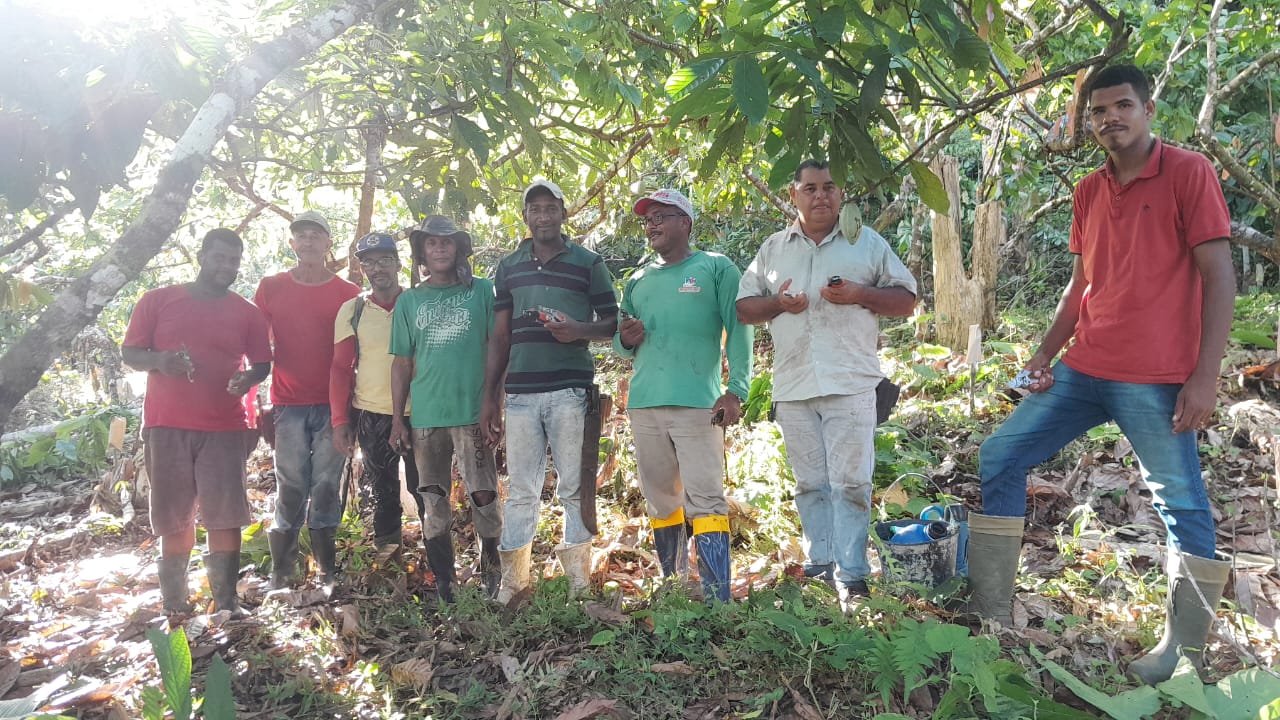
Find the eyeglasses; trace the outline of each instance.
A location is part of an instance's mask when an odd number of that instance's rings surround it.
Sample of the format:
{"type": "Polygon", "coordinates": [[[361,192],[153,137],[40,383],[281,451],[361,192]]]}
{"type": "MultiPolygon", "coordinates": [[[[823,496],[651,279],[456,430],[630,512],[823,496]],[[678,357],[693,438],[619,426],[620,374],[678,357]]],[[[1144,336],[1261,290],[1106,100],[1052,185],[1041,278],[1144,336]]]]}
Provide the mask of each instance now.
{"type": "Polygon", "coordinates": [[[399,266],[399,261],[397,257],[386,256],[376,259],[360,259],[359,263],[362,269],[367,270],[376,269],[392,269],[399,266]]]}
{"type": "Polygon", "coordinates": [[[663,224],[668,218],[679,217],[685,217],[684,213],[663,213],[640,217],[640,223],[646,227],[654,227],[663,224]]]}

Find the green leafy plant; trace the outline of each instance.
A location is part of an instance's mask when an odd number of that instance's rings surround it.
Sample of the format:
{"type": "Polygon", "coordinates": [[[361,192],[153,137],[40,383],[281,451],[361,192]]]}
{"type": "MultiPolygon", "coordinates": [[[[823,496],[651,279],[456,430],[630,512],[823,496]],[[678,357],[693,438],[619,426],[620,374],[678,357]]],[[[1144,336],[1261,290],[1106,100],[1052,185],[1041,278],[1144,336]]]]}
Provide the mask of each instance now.
{"type": "Polygon", "coordinates": [[[184,630],[178,628],[169,633],[156,629],[149,629],[146,634],[152,646],[160,669],[161,687],[145,687],[141,694],[143,720],[165,720],[167,712],[176,720],[190,720],[197,705],[206,720],[234,720],[236,716],[229,669],[220,657],[214,656],[205,680],[205,695],[197,704],[191,684],[192,674],[192,660],[189,646],[184,630]]]}

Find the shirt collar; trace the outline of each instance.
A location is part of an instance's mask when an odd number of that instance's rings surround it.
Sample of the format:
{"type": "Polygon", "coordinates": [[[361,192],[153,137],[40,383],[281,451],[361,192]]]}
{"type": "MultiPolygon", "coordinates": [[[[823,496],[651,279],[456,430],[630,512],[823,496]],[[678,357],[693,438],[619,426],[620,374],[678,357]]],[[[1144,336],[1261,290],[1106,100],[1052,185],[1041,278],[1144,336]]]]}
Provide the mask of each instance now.
{"type": "MultiPolygon", "coordinates": [[[[801,227],[798,217],[787,229],[786,242],[799,241],[810,242],[809,238],[804,233],[801,227]]],[[[834,240],[841,232],[838,222],[830,233],[815,245],[822,246],[834,240]]]]}
{"type": "MultiPolygon", "coordinates": [[[[1164,146],[1162,141],[1157,135],[1154,139],[1152,150],[1141,173],[1133,179],[1144,179],[1158,176],[1162,170],[1163,152],[1164,146]]],[[[1115,171],[1112,159],[1108,156],[1103,168],[1106,175],[1111,179],[1115,180],[1115,171]]]]}
{"type": "MultiPolygon", "coordinates": [[[[533,241],[531,237],[526,237],[521,242],[515,252],[518,259],[523,260],[533,260],[534,258],[532,251],[533,241]]],[[[557,253],[552,259],[557,258],[570,252],[574,243],[571,240],[568,235],[562,235],[565,245],[564,249],[557,253]]]]}

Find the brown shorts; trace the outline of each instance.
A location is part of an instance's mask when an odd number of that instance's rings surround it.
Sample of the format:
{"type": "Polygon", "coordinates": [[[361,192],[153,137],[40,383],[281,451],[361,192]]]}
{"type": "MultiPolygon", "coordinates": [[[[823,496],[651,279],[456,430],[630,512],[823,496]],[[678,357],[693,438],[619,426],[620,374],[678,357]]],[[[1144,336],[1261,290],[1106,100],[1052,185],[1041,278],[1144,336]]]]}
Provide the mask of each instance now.
{"type": "Polygon", "coordinates": [[[256,433],[251,431],[206,432],[154,426],[143,431],[146,466],[151,485],[150,518],[154,534],[175,535],[194,527],[198,508],[200,524],[207,529],[219,530],[244,527],[250,523],[251,513],[245,490],[246,461],[256,444],[256,433]]]}

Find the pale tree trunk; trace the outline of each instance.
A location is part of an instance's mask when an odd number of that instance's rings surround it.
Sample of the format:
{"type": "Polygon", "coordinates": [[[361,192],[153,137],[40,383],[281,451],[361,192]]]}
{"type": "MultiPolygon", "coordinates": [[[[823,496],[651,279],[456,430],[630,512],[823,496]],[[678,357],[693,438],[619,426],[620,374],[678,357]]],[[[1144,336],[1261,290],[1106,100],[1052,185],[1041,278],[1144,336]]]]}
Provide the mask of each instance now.
{"type": "Polygon", "coordinates": [[[374,12],[383,0],[340,0],[336,5],[290,27],[273,40],[255,46],[250,53],[223,76],[174,147],[139,215],[112,246],[96,259],[84,273],[62,291],[0,359],[0,431],[5,427],[15,405],[37,384],[44,371],[82,329],[93,322],[124,285],[136,278],[179,226],[191,198],[193,186],[209,162],[213,150],[245,105],[278,75],[374,12]]]}
{"type": "Polygon", "coordinates": [[[999,201],[984,202],[978,209],[970,255],[972,272],[966,271],[963,254],[961,220],[963,214],[957,164],[955,157],[941,155],[933,162],[932,169],[942,180],[950,201],[950,215],[932,214],[933,265],[935,313],[939,343],[957,350],[967,347],[970,325],[979,324],[987,331],[995,327],[995,311],[994,292],[997,269],[997,251],[1003,242],[1005,229],[999,201]]]}

